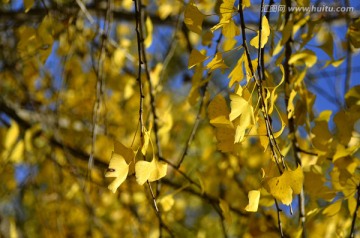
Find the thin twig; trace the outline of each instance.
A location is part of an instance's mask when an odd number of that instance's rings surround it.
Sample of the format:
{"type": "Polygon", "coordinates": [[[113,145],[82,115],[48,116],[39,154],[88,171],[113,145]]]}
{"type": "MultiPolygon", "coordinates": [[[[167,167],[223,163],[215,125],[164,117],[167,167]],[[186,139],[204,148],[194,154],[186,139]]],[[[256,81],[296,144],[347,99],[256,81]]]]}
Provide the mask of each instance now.
{"type": "Polygon", "coordinates": [[[282,214],[279,214],[283,211],[280,208],[276,199],[274,199],[277,211],[278,223],[278,227],[280,232],[281,238],[285,237],[284,236],[282,225],[281,217],[280,215],[282,214]]]}
{"type": "MultiPolygon", "coordinates": [[[[202,87],[201,86],[200,91],[202,91],[202,95],[200,99],[200,103],[196,118],[191,132],[185,145],[184,149],[176,167],[177,169],[180,168],[180,167],[184,160],[188,152],[188,150],[194,138],[200,122],[201,117],[201,113],[204,105],[204,101],[209,82],[208,78],[211,76],[211,71],[207,73],[206,81],[202,87]]],[[[219,47],[221,40],[223,36],[221,32],[216,42],[216,45],[214,55],[219,51],[219,47]]]]}
{"type": "MultiPolygon", "coordinates": [[[[144,44],[143,19],[143,15],[142,8],[144,7],[141,0],[135,0],[135,7],[136,29],[137,40],[138,52],[139,63],[138,72],[138,79],[140,94],[140,104],[139,115],[140,131],[141,143],[143,143],[144,135],[143,110],[143,100],[144,98],[142,81],[141,79],[142,65],[144,65],[145,72],[148,83],[149,83],[150,93],[151,110],[154,118],[154,124],[155,142],[157,146],[157,157],[160,158],[162,157],[161,149],[158,134],[158,122],[156,112],[155,98],[154,93],[154,89],[151,80],[147,62],[146,53],[146,49],[144,44]]],[[[148,180],[147,183],[152,199],[153,203],[153,207],[157,216],[159,224],[159,237],[162,237],[162,229],[165,229],[171,237],[174,237],[173,231],[163,222],[160,212],[157,205],[156,197],[148,180]]]]}
{"type": "Polygon", "coordinates": [[[360,206],[360,183],[357,187],[357,201],[355,210],[353,215],[351,229],[349,237],[351,238],[355,237],[355,227],[357,216],[358,210],[360,206]]]}
{"type": "MultiPolygon", "coordinates": [[[[285,84],[285,104],[287,111],[287,115],[289,127],[289,138],[291,138],[292,147],[293,149],[295,162],[298,166],[302,166],[301,160],[299,156],[298,144],[296,134],[297,129],[296,129],[294,117],[293,116],[289,116],[291,112],[289,110],[289,100],[291,88],[291,66],[289,62],[292,52],[292,46],[291,48],[292,40],[291,35],[287,41],[286,40],[285,47],[284,72],[285,84]]],[[[306,219],[305,214],[305,198],[303,186],[299,195],[298,194],[299,204],[299,221],[302,227],[302,238],[306,238],[306,230],[305,223],[306,219]]],[[[288,10],[291,5],[291,0],[286,0],[285,3],[286,4],[285,9],[286,9],[285,14],[285,24],[287,24],[290,19],[291,12],[288,10]]]]}
{"type": "MultiPolygon", "coordinates": [[[[110,7],[106,13],[104,29],[105,34],[101,36],[100,52],[98,60],[98,63],[96,71],[97,78],[96,87],[96,96],[93,108],[92,128],[91,135],[92,140],[91,143],[91,148],[88,165],[88,171],[87,176],[89,181],[91,181],[91,176],[92,169],[94,165],[94,156],[96,143],[97,131],[98,115],[100,111],[100,107],[102,102],[101,97],[102,99],[103,91],[104,80],[103,73],[103,57],[105,54],[105,46],[107,38],[109,31],[109,15],[110,7]]],[[[82,2],[78,0],[77,1],[80,7],[82,2]]],[[[108,0],[109,5],[110,0],[108,0]]]]}
{"type": "MultiPolygon", "coordinates": [[[[286,167],[284,162],[284,158],[282,155],[273,133],[271,122],[269,118],[269,115],[267,111],[267,107],[263,95],[263,91],[262,82],[263,70],[260,68],[262,65],[259,61],[258,66],[258,79],[253,68],[249,51],[246,40],[245,25],[244,16],[242,6],[242,0],[240,0],[238,10],[240,17],[240,21],[242,33],[243,45],[247,59],[248,66],[251,72],[252,77],[255,79],[258,94],[263,110],[261,110],[264,117],[270,148],[275,160],[280,174],[282,174],[286,167]],[[282,167],[279,165],[282,164],[282,167]]],[[[261,4],[259,24],[259,33],[258,56],[258,60],[262,59],[261,58],[261,50],[262,42],[261,44],[262,32],[262,17],[264,2],[264,0],[262,0],[261,4]]],[[[282,224],[280,217],[280,209],[277,203],[276,198],[275,200],[278,216],[278,223],[279,227],[278,228],[282,238],[283,237],[282,224]]]]}
{"type": "MultiPolygon", "coordinates": [[[[262,110],[265,121],[266,128],[267,132],[267,135],[269,139],[269,143],[272,154],[275,160],[280,174],[282,174],[284,169],[286,168],[283,157],[281,154],[280,150],[274,137],[270,119],[267,111],[267,107],[263,95],[262,80],[257,78],[254,68],[253,68],[249,51],[246,40],[246,37],[244,15],[242,7],[242,0],[240,0],[238,10],[240,17],[240,21],[242,37],[242,44],[244,49],[251,75],[255,80],[257,87],[258,94],[263,110],[262,110]],[[282,164],[282,166],[279,165],[282,164]]],[[[261,30],[259,33],[259,47],[261,47],[261,30]]],[[[260,25],[262,25],[262,19],[260,19],[260,25]]],[[[262,11],[262,4],[261,9],[262,11]]]]}

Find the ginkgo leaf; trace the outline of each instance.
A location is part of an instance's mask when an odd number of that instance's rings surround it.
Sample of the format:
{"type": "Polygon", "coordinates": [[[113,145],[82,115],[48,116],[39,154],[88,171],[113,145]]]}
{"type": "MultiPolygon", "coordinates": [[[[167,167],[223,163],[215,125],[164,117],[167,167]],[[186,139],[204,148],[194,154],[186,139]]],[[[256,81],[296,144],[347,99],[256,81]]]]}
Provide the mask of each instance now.
{"type": "Polygon", "coordinates": [[[199,51],[195,49],[193,49],[190,55],[189,60],[188,67],[189,69],[195,66],[195,65],[200,63],[206,60],[208,57],[204,55],[199,51]]]}
{"type": "Polygon", "coordinates": [[[239,125],[237,126],[234,141],[234,143],[238,143],[243,141],[245,134],[246,128],[247,130],[250,126],[254,125],[254,115],[253,108],[248,102],[246,106],[241,114],[239,122],[239,125]]]}
{"type": "Polygon", "coordinates": [[[147,49],[148,48],[151,46],[152,42],[153,26],[152,22],[150,17],[147,17],[145,22],[147,33],[145,40],[144,38],[144,43],[147,49]]]}
{"type": "Polygon", "coordinates": [[[269,107],[268,112],[270,115],[273,111],[273,110],[277,97],[276,91],[279,87],[284,82],[285,78],[283,65],[279,65],[279,67],[282,73],[282,78],[278,85],[273,88],[270,94],[269,103],[269,107]]]}
{"type": "Polygon", "coordinates": [[[250,190],[248,194],[249,203],[248,204],[245,208],[246,211],[251,212],[255,212],[259,209],[258,208],[260,197],[260,191],[258,190],[250,190]]]}
{"type": "Polygon", "coordinates": [[[293,102],[295,97],[297,94],[298,93],[294,90],[293,89],[290,93],[287,107],[288,119],[292,118],[294,114],[295,107],[293,102]]]}
{"type": "Polygon", "coordinates": [[[143,140],[143,144],[141,150],[142,154],[145,155],[146,155],[146,154],[150,140],[150,132],[148,132],[144,127],[143,136],[144,136],[143,140]]]}
{"type": "Polygon", "coordinates": [[[208,115],[210,120],[217,118],[217,117],[226,116],[229,114],[229,110],[225,100],[223,96],[220,94],[219,94],[209,103],[208,110],[208,115]]]}
{"type": "Polygon", "coordinates": [[[295,53],[290,57],[289,64],[293,64],[298,65],[304,64],[308,67],[312,67],[315,64],[317,60],[317,56],[316,55],[313,51],[306,49],[305,50],[298,52],[295,53]]]}
{"type": "Polygon", "coordinates": [[[244,52],[237,62],[236,66],[234,68],[230,73],[228,77],[229,77],[230,81],[229,83],[229,87],[232,87],[235,82],[241,82],[241,79],[242,81],[244,77],[244,73],[243,66],[245,57],[246,57],[244,52]]]}
{"type": "Polygon", "coordinates": [[[129,166],[129,175],[133,174],[135,171],[135,159],[136,151],[135,151],[132,149],[127,147],[120,142],[115,140],[114,143],[114,153],[121,155],[129,166]]]}
{"type": "MultiPolygon", "coordinates": [[[[261,48],[263,48],[267,42],[270,34],[270,28],[268,20],[265,15],[264,17],[263,15],[262,22],[261,39],[261,48]]],[[[259,31],[257,31],[257,36],[256,36],[250,41],[250,45],[254,46],[256,48],[260,47],[259,46],[259,31]]]]}
{"type": "Polygon", "coordinates": [[[211,31],[207,31],[203,36],[202,39],[202,43],[205,47],[206,46],[210,45],[214,36],[214,35],[211,31]]]}
{"type": "Polygon", "coordinates": [[[187,3],[184,13],[184,22],[189,30],[200,35],[201,35],[202,31],[202,23],[204,19],[204,15],[200,12],[193,1],[190,1],[188,5],[187,3]]]}
{"type": "Polygon", "coordinates": [[[300,194],[301,191],[303,187],[303,183],[304,179],[303,172],[300,166],[295,170],[294,171],[288,170],[286,170],[281,176],[272,178],[268,180],[267,181],[265,187],[271,195],[275,198],[280,200],[283,204],[288,205],[292,202],[292,195],[295,194],[300,194]]]}
{"type": "Polygon", "coordinates": [[[225,37],[228,38],[232,38],[240,34],[240,30],[239,28],[231,18],[227,24],[223,24],[222,28],[222,32],[225,37]]]}
{"type": "Polygon", "coordinates": [[[323,211],[323,214],[327,216],[333,216],[339,213],[340,209],[341,209],[342,201],[341,199],[340,199],[326,207],[323,211]]]}
{"type": "Polygon", "coordinates": [[[231,112],[229,116],[231,122],[232,121],[233,121],[238,117],[246,110],[248,109],[249,105],[248,101],[244,99],[241,95],[236,94],[232,94],[230,95],[231,103],[231,112]]]}
{"type": "Polygon", "coordinates": [[[225,69],[229,67],[225,64],[221,53],[217,53],[213,59],[208,63],[206,67],[210,70],[208,71],[211,72],[217,69],[225,69]]]}
{"type": "Polygon", "coordinates": [[[169,194],[167,195],[163,196],[165,197],[160,198],[158,203],[161,205],[163,211],[166,212],[171,210],[175,202],[174,197],[173,199],[173,194],[169,194]]]}
{"type": "Polygon", "coordinates": [[[107,187],[114,193],[115,193],[117,189],[125,180],[128,174],[129,170],[129,166],[126,162],[123,156],[120,155],[114,152],[113,151],[110,161],[109,166],[105,175],[105,177],[113,177],[117,178],[107,187]]]}
{"type": "Polygon", "coordinates": [[[24,4],[25,12],[28,12],[33,6],[35,2],[35,0],[24,0],[24,4]]]}
{"type": "Polygon", "coordinates": [[[349,28],[347,33],[349,37],[349,40],[351,44],[354,48],[360,48],[360,19],[358,19],[352,23],[349,28]]]}
{"type": "Polygon", "coordinates": [[[156,160],[158,159],[152,158],[154,159],[150,162],[146,161],[138,161],[135,165],[135,170],[136,180],[138,184],[142,185],[147,181],[151,182],[154,181],[158,180],[166,175],[167,171],[167,164],[164,162],[156,160]]]}
{"type": "Polygon", "coordinates": [[[6,150],[10,148],[14,145],[18,138],[20,131],[18,124],[15,121],[11,121],[11,125],[5,136],[3,144],[6,150]]]}

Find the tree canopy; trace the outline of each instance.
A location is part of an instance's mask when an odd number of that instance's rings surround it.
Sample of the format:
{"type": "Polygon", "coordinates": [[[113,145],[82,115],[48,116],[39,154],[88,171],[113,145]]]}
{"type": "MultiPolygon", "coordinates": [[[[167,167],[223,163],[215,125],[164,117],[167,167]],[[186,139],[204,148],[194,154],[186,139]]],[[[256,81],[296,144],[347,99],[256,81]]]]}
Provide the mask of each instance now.
{"type": "Polygon", "coordinates": [[[0,237],[11,237],[322,237],[359,237],[360,175],[360,99],[359,62],[360,33],[359,2],[350,1],[272,0],[93,0],[3,0],[0,4],[0,180],[0,237]]]}

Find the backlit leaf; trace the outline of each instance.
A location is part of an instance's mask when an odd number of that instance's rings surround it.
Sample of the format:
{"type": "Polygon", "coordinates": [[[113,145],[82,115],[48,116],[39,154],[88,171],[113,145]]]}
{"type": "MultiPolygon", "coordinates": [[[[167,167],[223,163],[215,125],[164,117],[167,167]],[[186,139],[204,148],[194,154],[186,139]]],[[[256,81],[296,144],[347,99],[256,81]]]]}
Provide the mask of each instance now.
{"type": "Polygon", "coordinates": [[[152,158],[154,159],[150,162],[146,161],[138,161],[135,165],[135,170],[136,180],[138,184],[142,185],[147,181],[152,182],[158,180],[163,177],[166,176],[167,170],[167,164],[164,162],[156,160],[158,159],[152,158]]]}
{"type": "Polygon", "coordinates": [[[211,72],[217,69],[225,69],[229,67],[225,64],[221,53],[217,53],[213,59],[207,64],[207,68],[209,69],[209,72],[211,72]]]}
{"type": "Polygon", "coordinates": [[[304,64],[308,67],[312,67],[316,62],[317,61],[317,57],[315,53],[312,51],[307,49],[302,51],[294,53],[291,57],[289,61],[289,64],[293,64],[298,65],[304,64]]]}
{"type": "Polygon", "coordinates": [[[340,199],[326,207],[323,211],[323,214],[329,216],[333,216],[335,215],[340,211],[342,203],[342,200],[340,199]]]}
{"type": "Polygon", "coordinates": [[[272,178],[266,181],[266,188],[270,194],[272,194],[275,198],[280,200],[283,204],[288,205],[292,202],[292,195],[294,194],[298,194],[301,192],[303,185],[304,178],[303,173],[301,167],[298,167],[297,169],[293,171],[289,170],[286,170],[281,176],[272,178]]]}
{"type": "Polygon", "coordinates": [[[200,63],[206,60],[208,57],[204,55],[199,51],[195,49],[193,49],[190,55],[189,60],[188,67],[189,69],[195,66],[195,65],[200,63]]]}
{"type": "MultiPolygon", "coordinates": [[[[261,42],[261,48],[263,48],[267,42],[270,34],[270,28],[267,17],[265,16],[263,16],[262,21],[261,42]]],[[[250,41],[250,45],[254,46],[256,48],[260,47],[259,46],[259,31],[258,31],[256,36],[250,41]]]]}
{"type": "Polygon", "coordinates": [[[105,175],[105,177],[115,177],[115,180],[107,187],[114,193],[115,193],[117,189],[125,180],[128,174],[129,170],[129,166],[126,162],[123,156],[120,155],[114,152],[113,151],[110,161],[109,166],[105,175]]]}
{"type": "Polygon", "coordinates": [[[258,190],[250,190],[248,194],[249,203],[248,204],[245,208],[246,211],[251,212],[255,212],[259,209],[258,208],[260,197],[260,191],[258,190]]]}
{"type": "Polygon", "coordinates": [[[184,14],[184,22],[189,30],[198,34],[201,35],[202,31],[202,23],[204,19],[204,15],[200,12],[193,1],[190,1],[186,6],[184,14]]]}

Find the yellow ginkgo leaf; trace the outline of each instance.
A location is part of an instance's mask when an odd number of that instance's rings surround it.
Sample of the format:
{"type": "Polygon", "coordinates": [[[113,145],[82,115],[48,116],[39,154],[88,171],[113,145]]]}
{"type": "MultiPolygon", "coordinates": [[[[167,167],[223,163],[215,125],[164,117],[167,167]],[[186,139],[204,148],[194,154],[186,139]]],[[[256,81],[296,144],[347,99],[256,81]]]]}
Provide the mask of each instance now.
{"type": "Polygon", "coordinates": [[[305,50],[298,52],[294,53],[291,57],[289,61],[289,64],[293,64],[298,65],[304,64],[308,67],[312,67],[316,62],[317,61],[317,57],[315,53],[313,51],[306,49],[305,50]]]}
{"type": "Polygon", "coordinates": [[[292,202],[292,195],[295,194],[300,194],[301,190],[302,190],[304,178],[303,173],[301,167],[298,167],[297,169],[293,171],[289,170],[286,170],[281,176],[272,178],[267,181],[265,185],[265,187],[268,191],[273,197],[280,200],[283,204],[288,205],[292,202]]]}
{"type": "Polygon", "coordinates": [[[200,12],[192,0],[187,5],[184,12],[184,22],[189,30],[200,35],[201,35],[202,31],[202,23],[204,19],[204,15],[200,12]]]}
{"type": "Polygon", "coordinates": [[[342,202],[342,200],[340,199],[326,207],[323,211],[323,214],[329,216],[333,216],[339,212],[341,208],[342,202]]]}
{"type": "Polygon", "coordinates": [[[10,148],[14,145],[18,138],[20,130],[18,125],[15,121],[11,121],[11,125],[8,131],[7,132],[3,142],[4,144],[5,149],[9,149],[10,148]]]}
{"type": "Polygon", "coordinates": [[[240,30],[239,28],[231,18],[227,24],[223,24],[222,28],[222,32],[225,37],[228,38],[232,38],[240,34],[240,30]]]}
{"type": "Polygon", "coordinates": [[[208,57],[204,55],[199,51],[195,49],[193,49],[191,53],[189,58],[188,67],[189,69],[195,66],[195,65],[200,63],[206,60],[208,57]]]}
{"type": "Polygon", "coordinates": [[[105,175],[105,177],[113,177],[117,178],[107,187],[114,193],[115,193],[117,189],[125,180],[128,174],[129,169],[129,165],[126,162],[123,156],[120,155],[113,152],[110,161],[109,166],[105,175]]]}
{"type": "Polygon", "coordinates": [[[129,166],[129,175],[133,174],[135,171],[135,156],[136,152],[122,144],[122,143],[115,140],[114,143],[114,153],[115,153],[122,156],[125,160],[126,162],[129,166]]]}
{"type": "Polygon", "coordinates": [[[298,93],[294,90],[293,89],[290,93],[290,94],[287,107],[288,119],[292,118],[294,114],[294,108],[295,110],[294,102],[293,102],[295,97],[297,94],[298,93]]]}
{"type": "Polygon", "coordinates": [[[152,22],[150,17],[147,17],[145,22],[147,33],[146,37],[144,41],[144,43],[146,47],[147,48],[151,46],[152,42],[153,26],[152,22]]]}
{"type": "MultiPolygon", "coordinates": [[[[265,15],[264,17],[263,15],[262,22],[261,39],[261,48],[263,48],[267,42],[270,34],[270,28],[268,20],[265,15]]],[[[256,48],[260,47],[259,46],[259,31],[256,33],[258,33],[250,42],[250,44],[256,48]]]]}
{"type": "Polygon", "coordinates": [[[229,85],[229,87],[232,87],[235,82],[240,82],[244,77],[244,72],[243,67],[244,61],[246,57],[245,54],[242,54],[233,70],[230,72],[229,76],[228,76],[230,80],[229,85]]]}
{"type": "Polygon", "coordinates": [[[251,212],[255,212],[259,209],[258,208],[260,197],[260,191],[258,190],[251,190],[253,191],[249,191],[248,196],[249,202],[247,206],[245,208],[246,211],[251,212]]]}
{"type": "Polygon", "coordinates": [[[173,199],[173,194],[169,194],[159,199],[159,203],[161,206],[163,211],[165,212],[170,211],[173,206],[175,202],[174,197],[173,199]]]}
{"type": "Polygon", "coordinates": [[[166,175],[167,169],[167,165],[165,162],[161,162],[154,158],[151,162],[145,161],[138,161],[135,165],[135,170],[136,180],[138,184],[143,185],[147,180],[150,182],[158,180],[166,175]]]}
{"type": "Polygon", "coordinates": [[[28,12],[33,6],[35,2],[35,0],[24,0],[24,4],[25,12],[28,12]]]}
{"type": "Polygon", "coordinates": [[[221,53],[217,53],[213,59],[207,64],[207,68],[209,69],[209,72],[211,72],[217,69],[225,69],[229,67],[225,64],[221,53]]]}

